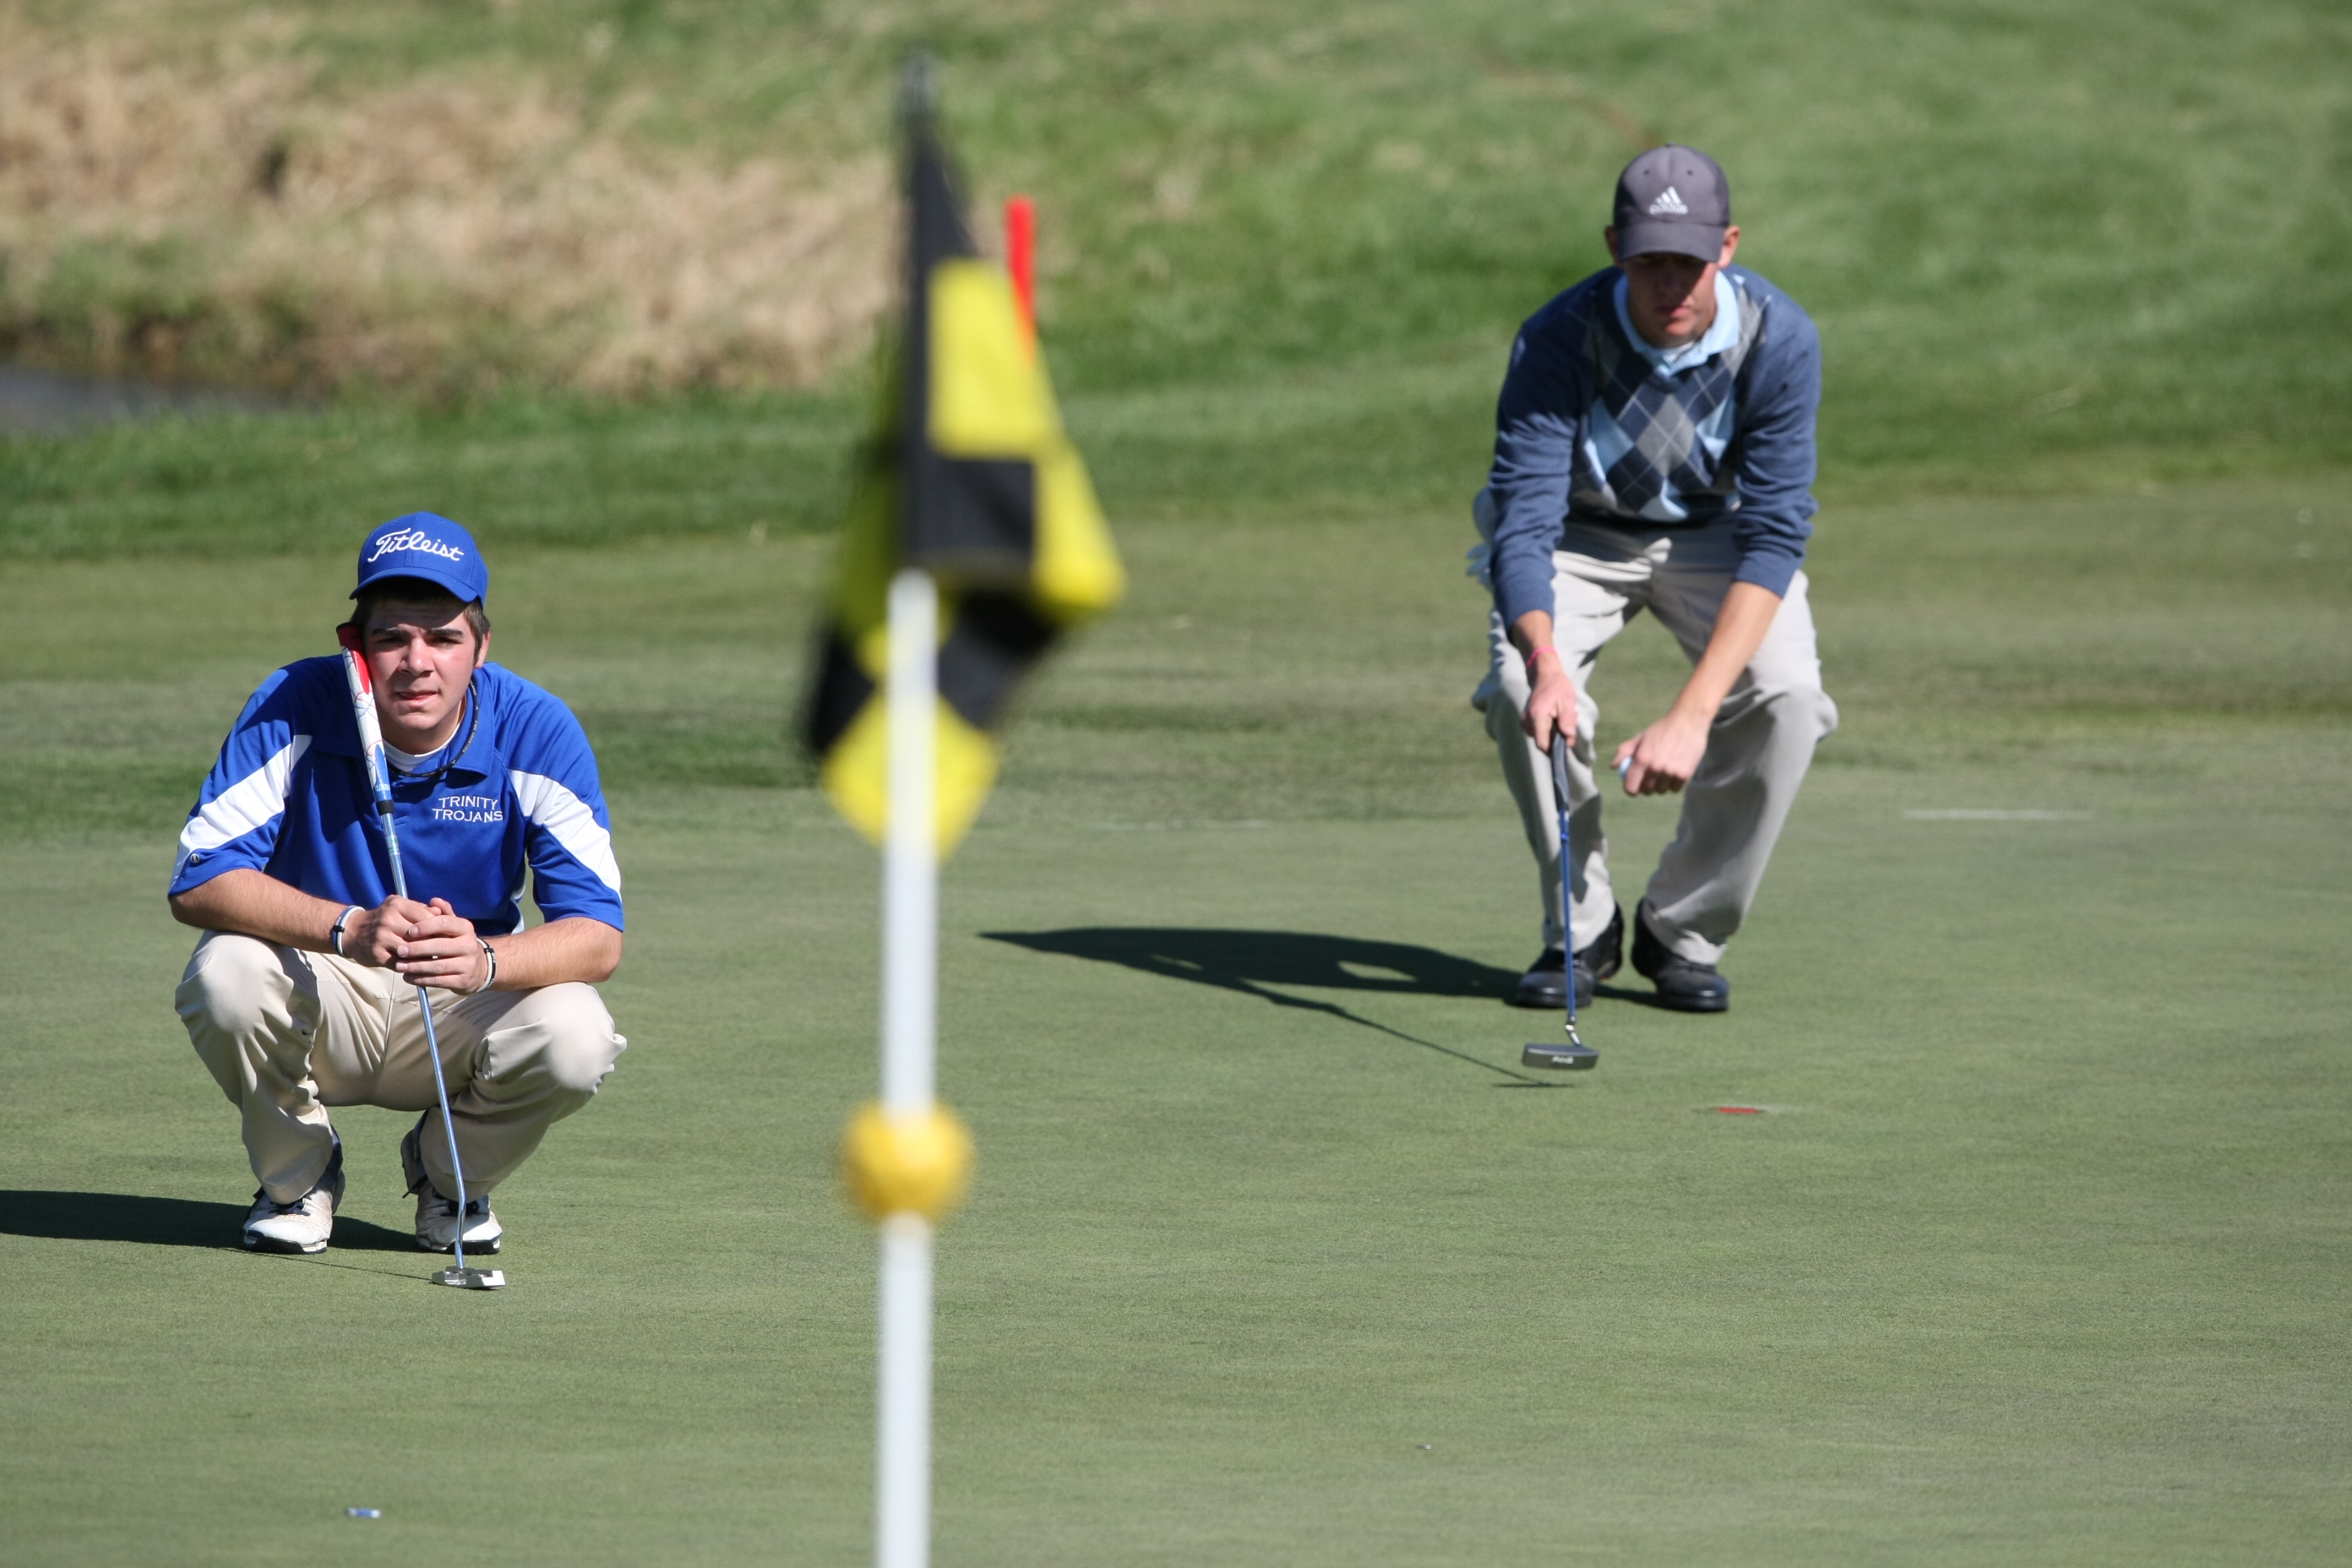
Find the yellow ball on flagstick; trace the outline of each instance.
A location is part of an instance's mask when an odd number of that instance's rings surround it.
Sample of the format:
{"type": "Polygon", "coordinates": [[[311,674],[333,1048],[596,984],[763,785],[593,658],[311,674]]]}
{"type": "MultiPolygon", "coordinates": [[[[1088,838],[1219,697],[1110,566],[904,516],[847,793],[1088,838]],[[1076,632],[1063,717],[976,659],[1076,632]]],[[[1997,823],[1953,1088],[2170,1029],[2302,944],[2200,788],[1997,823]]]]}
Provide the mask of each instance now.
{"type": "Polygon", "coordinates": [[[937,1223],[960,1206],[969,1188],[973,1163],[973,1142],[964,1122],[941,1105],[911,1115],[893,1116],[878,1103],[869,1103],[853,1118],[845,1132],[841,1149],[842,1176],[853,1200],[869,1217],[878,1221],[894,1213],[912,1212],[937,1223]]]}

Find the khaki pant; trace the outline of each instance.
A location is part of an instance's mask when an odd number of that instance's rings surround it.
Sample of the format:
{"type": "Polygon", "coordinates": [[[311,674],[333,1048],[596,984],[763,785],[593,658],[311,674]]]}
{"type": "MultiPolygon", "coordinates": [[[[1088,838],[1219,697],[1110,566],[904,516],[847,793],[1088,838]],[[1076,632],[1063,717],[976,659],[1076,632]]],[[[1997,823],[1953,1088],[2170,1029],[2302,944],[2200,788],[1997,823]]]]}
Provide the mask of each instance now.
{"type": "MultiPolygon", "coordinates": [[[[1713,964],[1743,921],[1818,742],[1837,727],[1837,709],[1822,689],[1806,577],[1801,572],[1790,584],[1762,645],[1732,688],[1714,721],[1704,760],[1685,791],[1679,829],[1646,888],[1651,928],[1664,944],[1686,960],[1713,964]]],[[[1591,737],[1599,716],[1591,681],[1601,648],[1644,609],[1655,615],[1695,664],[1703,653],[1738,563],[1728,521],[1701,528],[1650,531],[1569,525],[1554,560],[1555,644],[1579,693],[1579,724],[1570,760],[1574,948],[1600,939],[1617,904],[1607,865],[1591,737]]],[[[1498,611],[1490,616],[1490,672],[1473,700],[1495,741],[1538,866],[1547,947],[1563,941],[1557,820],[1549,764],[1519,728],[1529,689],[1522,658],[1509,644],[1498,611]]]]}
{"type": "MultiPolygon", "coordinates": [[[[297,1201],[324,1175],[335,1142],[327,1106],[360,1104],[430,1112],[421,1146],[426,1172],[436,1192],[455,1195],[446,1133],[440,1124],[417,992],[394,973],[233,933],[207,932],[197,944],[174,998],[195,1049],[243,1119],[244,1141],[260,1185],[278,1202],[297,1201]]],[[[569,982],[528,992],[429,993],[468,1195],[488,1194],[536,1148],[549,1126],[588,1102],[625,1047],[593,986],[569,982]]]]}

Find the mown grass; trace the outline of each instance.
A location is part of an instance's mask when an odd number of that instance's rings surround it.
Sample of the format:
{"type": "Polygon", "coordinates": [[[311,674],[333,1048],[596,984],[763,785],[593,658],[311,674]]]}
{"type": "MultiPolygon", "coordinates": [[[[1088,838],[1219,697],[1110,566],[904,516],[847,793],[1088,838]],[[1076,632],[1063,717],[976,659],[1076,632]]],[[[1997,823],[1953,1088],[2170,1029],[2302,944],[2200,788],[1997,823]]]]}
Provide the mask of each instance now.
{"type": "MultiPolygon", "coordinates": [[[[1006,778],[946,877],[942,1085],[979,1133],[980,1188],[941,1246],[938,1453],[941,1562],[2043,1563],[2332,1563],[2346,1531],[2343,967],[2352,519],[2333,479],[2049,503],[1965,500],[1832,510],[1813,562],[1829,685],[1843,706],[1729,971],[1737,1005],[1719,1020],[1660,1014],[1629,979],[1586,1017],[1604,1065],[1572,1089],[1507,1091],[1537,1021],[1496,1000],[1535,944],[1533,880],[1468,693],[1483,615],[1456,515],[1130,524],[1133,601],[1048,668],[1009,732],[1006,778]],[[1954,822],[1906,813],[2019,808],[2061,818],[1954,822]]],[[[0,1470],[16,1562],[406,1562],[449,1541],[456,1497],[470,1548],[511,1563],[841,1563],[865,1552],[870,1494],[871,1236],[831,1197],[831,1140],[873,1082],[875,858],[821,802],[784,745],[827,541],[741,536],[501,552],[498,655],[573,703],[604,757],[631,908],[630,961],[606,992],[633,1046],[605,1091],[500,1192],[510,1289],[487,1300],[433,1290],[403,1240],[393,1112],[340,1111],[353,1177],[340,1245],[318,1261],[246,1258],[229,1239],[249,1184],[227,1108],[186,1052],[168,996],[189,942],[160,900],[172,834],[227,716],[263,669],[320,647],[346,588],[343,552],[14,562],[0,633],[0,953],[11,1091],[0,1111],[0,1261],[22,1285],[0,1344],[0,1470]]],[[[1637,625],[1595,682],[1608,738],[1643,721],[1674,689],[1679,656],[1637,625]]],[[[1608,820],[1620,875],[1636,882],[1673,825],[1669,803],[1614,803],[1608,820]]]]}
{"type": "Polygon", "coordinates": [[[779,398],[752,402],[681,402],[647,409],[608,405],[505,401],[455,413],[368,405],[269,416],[161,420],[58,440],[21,440],[0,446],[0,483],[7,492],[0,556],[94,558],[151,552],[250,559],[257,554],[345,551],[383,508],[442,510],[512,545],[596,545],[645,537],[740,533],[754,526],[784,534],[826,531],[835,522],[859,422],[852,401],[779,398]]]}
{"type": "MultiPolygon", "coordinates": [[[[1831,510],[1811,560],[1826,660],[1848,720],[1821,763],[1934,775],[1954,766],[2217,778],[2233,772],[2233,726],[2343,726],[2352,706],[2352,507],[2338,479],[2253,487],[2217,483],[2117,498],[2018,503],[1965,500],[1831,510]]],[[[1126,530],[1136,597],[1026,695],[999,816],[1085,807],[1110,818],[1440,818],[1483,811],[1494,786],[1485,747],[1465,732],[1467,695],[1483,668],[1483,604],[1460,568],[1470,529],[1444,512],[1382,519],[1162,521],[1126,530]]],[[[20,833],[175,826],[235,708],[264,668],[328,646],[351,568],[337,551],[26,563],[11,569],[19,605],[1,681],[0,820],[20,833]]],[[[831,549],[824,536],[779,533],[576,549],[551,533],[528,536],[494,556],[499,657],[544,678],[582,712],[614,787],[656,798],[677,789],[807,790],[812,776],[787,737],[831,549]]],[[[1627,732],[1671,698],[1683,668],[1668,640],[1643,628],[1611,655],[1599,692],[1612,733],[1627,732]]]]}

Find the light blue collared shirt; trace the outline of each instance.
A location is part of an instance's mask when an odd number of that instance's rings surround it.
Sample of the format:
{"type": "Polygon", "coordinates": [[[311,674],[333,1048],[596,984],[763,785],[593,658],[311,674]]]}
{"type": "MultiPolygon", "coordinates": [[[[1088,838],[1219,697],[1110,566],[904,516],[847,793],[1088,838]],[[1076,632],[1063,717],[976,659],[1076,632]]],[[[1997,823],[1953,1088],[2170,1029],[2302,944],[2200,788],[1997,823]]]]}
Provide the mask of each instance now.
{"type": "MultiPolygon", "coordinates": [[[[1659,371],[1676,376],[1734,347],[1738,341],[1742,323],[1738,290],[1720,269],[1715,279],[1716,315],[1708,331],[1692,343],[1676,348],[1659,348],[1649,343],[1633,326],[1627,309],[1629,280],[1621,273],[1612,295],[1624,338],[1659,371]]],[[[1633,446],[1603,404],[1596,401],[1588,416],[1586,447],[1595,472],[1605,474],[1633,446]]],[[[1719,461],[1733,434],[1736,397],[1728,396],[1697,427],[1696,437],[1712,458],[1719,461]]],[[[1640,515],[1655,522],[1685,521],[1689,515],[1670,479],[1658,496],[1643,508],[1640,515]]]]}

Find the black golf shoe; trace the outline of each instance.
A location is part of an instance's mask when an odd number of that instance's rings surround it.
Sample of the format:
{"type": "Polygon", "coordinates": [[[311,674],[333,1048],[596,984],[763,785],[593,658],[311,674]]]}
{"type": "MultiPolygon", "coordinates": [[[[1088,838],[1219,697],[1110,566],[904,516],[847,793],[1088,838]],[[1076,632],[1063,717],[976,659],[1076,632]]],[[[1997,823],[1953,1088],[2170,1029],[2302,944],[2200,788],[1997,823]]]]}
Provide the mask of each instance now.
{"type": "MultiPolygon", "coordinates": [[[[1575,954],[1575,965],[1578,1007],[1582,1008],[1591,1002],[1598,982],[1616,974],[1622,966],[1624,922],[1622,909],[1614,909],[1610,924],[1600,937],[1575,954]]],[[[1566,972],[1569,966],[1562,948],[1547,948],[1521,978],[1511,1001],[1513,1005],[1526,1008],[1564,1011],[1567,1005],[1566,972]]]]}
{"type": "Polygon", "coordinates": [[[1521,977],[1509,1005],[1523,1008],[1564,1011],[1566,1006],[1565,974],[1567,964],[1565,950],[1559,947],[1547,947],[1521,977]]]}
{"type": "Polygon", "coordinates": [[[1638,907],[1632,959],[1635,970],[1654,982],[1660,1004],[1669,1009],[1696,1013],[1717,1013],[1728,1010],[1730,984],[1713,965],[1685,960],[1660,942],[1649,929],[1644,907],[1638,907]]]}

